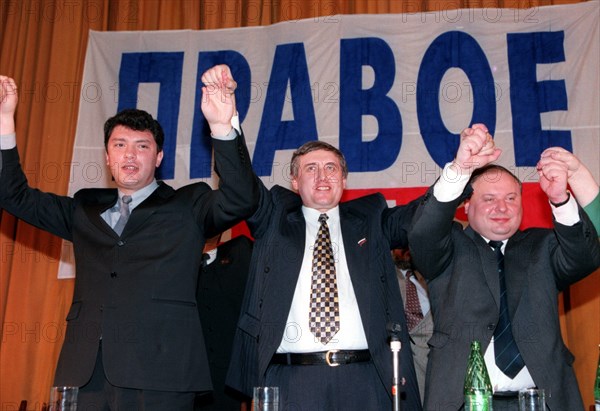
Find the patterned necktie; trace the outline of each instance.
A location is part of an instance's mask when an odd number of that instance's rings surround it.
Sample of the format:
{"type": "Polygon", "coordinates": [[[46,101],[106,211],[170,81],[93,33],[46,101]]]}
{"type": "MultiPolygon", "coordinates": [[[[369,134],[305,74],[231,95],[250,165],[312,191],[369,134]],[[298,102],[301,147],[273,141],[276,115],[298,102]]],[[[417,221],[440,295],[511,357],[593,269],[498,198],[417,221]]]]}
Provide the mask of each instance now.
{"type": "Polygon", "coordinates": [[[132,197],[128,195],[123,195],[119,200],[120,207],[119,205],[120,216],[113,230],[120,236],[127,222],[130,215],[129,203],[132,201],[132,197]]]}
{"type": "Polygon", "coordinates": [[[418,296],[416,285],[411,281],[411,277],[415,277],[413,271],[409,270],[406,272],[405,279],[406,298],[405,307],[405,313],[407,321],[408,330],[410,331],[414,329],[418,324],[424,318],[420,303],[418,296]]]}
{"type": "Polygon", "coordinates": [[[508,311],[506,285],[504,267],[504,257],[501,250],[502,242],[493,240],[488,243],[494,250],[496,254],[500,286],[500,311],[498,323],[494,332],[494,342],[495,360],[496,364],[501,371],[510,378],[514,378],[525,365],[514,339],[511,327],[511,323],[508,311]]]}
{"type": "Polygon", "coordinates": [[[311,332],[315,335],[316,339],[323,344],[327,344],[335,334],[339,331],[340,323],[338,293],[337,289],[335,265],[333,250],[327,223],[328,216],[322,213],[319,217],[320,226],[315,243],[313,251],[312,272],[312,279],[310,301],[309,323],[311,332]]]}

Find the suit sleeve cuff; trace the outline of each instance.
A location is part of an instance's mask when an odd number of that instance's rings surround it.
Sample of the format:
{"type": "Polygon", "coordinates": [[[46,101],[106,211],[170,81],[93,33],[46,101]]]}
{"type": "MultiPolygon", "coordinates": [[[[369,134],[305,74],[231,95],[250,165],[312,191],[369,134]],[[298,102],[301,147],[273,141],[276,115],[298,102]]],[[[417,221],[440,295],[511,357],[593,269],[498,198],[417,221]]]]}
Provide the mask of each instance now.
{"type": "Polygon", "coordinates": [[[241,130],[238,113],[232,117],[231,121],[232,129],[227,135],[223,136],[211,135],[214,139],[226,141],[233,140],[239,135],[241,134],[241,130]]]}
{"type": "Polygon", "coordinates": [[[433,196],[440,202],[449,202],[455,200],[460,197],[468,183],[470,178],[470,174],[462,172],[455,164],[451,162],[446,164],[440,177],[433,187],[433,196]]]}
{"type": "Polygon", "coordinates": [[[571,195],[567,203],[558,207],[556,207],[550,203],[551,210],[556,221],[557,222],[565,226],[572,226],[580,221],[578,206],[576,201],[573,195],[571,195]]]}
{"type": "Polygon", "coordinates": [[[16,147],[16,133],[10,133],[8,134],[0,135],[0,149],[3,150],[8,150],[16,147]]]}

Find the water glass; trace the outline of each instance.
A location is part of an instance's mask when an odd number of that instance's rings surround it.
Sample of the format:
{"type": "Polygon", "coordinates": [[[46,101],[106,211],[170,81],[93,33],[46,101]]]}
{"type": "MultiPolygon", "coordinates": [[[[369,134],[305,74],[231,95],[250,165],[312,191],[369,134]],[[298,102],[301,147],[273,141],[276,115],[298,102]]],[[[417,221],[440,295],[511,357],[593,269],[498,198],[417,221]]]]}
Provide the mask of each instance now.
{"type": "Polygon", "coordinates": [[[545,393],[543,389],[536,389],[530,388],[528,389],[523,389],[519,391],[519,411],[545,411],[545,393]]]}
{"type": "Polygon", "coordinates": [[[253,392],[253,411],[279,411],[279,387],[254,387],[253,392]]]}
{"type": "Polygon", "coordinates": [[[51,388],[50,396],[49,411],[77,411],[77,405],[78,387],[60,386],[56,386],[51,388]]]}

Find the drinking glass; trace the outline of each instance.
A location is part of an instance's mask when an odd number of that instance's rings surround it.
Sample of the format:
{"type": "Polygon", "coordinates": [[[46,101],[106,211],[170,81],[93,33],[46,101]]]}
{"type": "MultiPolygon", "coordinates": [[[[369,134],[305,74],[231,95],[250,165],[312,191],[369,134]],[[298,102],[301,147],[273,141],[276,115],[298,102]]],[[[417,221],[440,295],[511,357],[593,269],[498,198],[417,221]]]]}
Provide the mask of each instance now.
{"type": "Polygon", "coordinates": [[[50,396],[49,411],[77,411],[77,405],[78,387],[62,386],[56,386],[51,388],[50,396]]]}
{"type": "Polygon", "coordinates": [[[545,411],[545,393],[543,389],[536,389],[530,388],[528,389],[523,389],[519,391],[519,411],[545,411]]]}
{"type": "Polygon", "coordinates": [[[279,387],[254,387],[253,392],[253,411],[279,411],[279,387]]]}

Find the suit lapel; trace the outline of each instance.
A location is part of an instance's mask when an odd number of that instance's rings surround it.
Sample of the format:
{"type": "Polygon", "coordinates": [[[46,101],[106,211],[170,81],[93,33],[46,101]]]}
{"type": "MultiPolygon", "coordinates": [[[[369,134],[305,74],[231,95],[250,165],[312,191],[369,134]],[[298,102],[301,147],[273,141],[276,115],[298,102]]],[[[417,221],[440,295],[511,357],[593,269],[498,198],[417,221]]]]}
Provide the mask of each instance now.
{"type": "Polygon", "coordinates": [[[123,231],[122,236],[132,233],[140,229],[149,218],[171,197],[175,194],[175,190],[171,187],[162,182],[159,182],[159,187],[154,192],[132,211],[132,212],[123,231]]]}
{"type": "Polygon", "coordinates": [[[281,340],[277,337],[284,335],[286,323],[291,306],[303,259],[305,242],[305,221],[300,208],[296,208],[287,214],[282,216],[282,221],[274,224],[278,232],[269,241],[277,241],[272,247],[268,247],[270,254],[266,258],[268,262],[285,261],[271,266],[268,272],[257,273],[259,284],[259,292],[258,299],[263,303],[260,334],[268,337],[260,339],[263,343],[259,345],[259,369],[263,372],[267,367],[281,340]]]}
{"type": "Polygon", "coordinates": [[[111,207],[117,202],[118,194],[117,189],[105,189],[103,190],[93,191],[95,197],[92,199],[86,197],[86,203],[84,206],[84,212],[91,223],[104,232],[110,235],[117,235],[101,216],[101,214],[111,207]]]}
{"type": "Polygon", "coordinates": [[[469,226],[465,229],[465,233],[470,237],[471,237],[475,244],[479,253],[480,261],[484,277],[496,304],[499,310],[500,304],[500,292],[499,277],[497,269],[497,263],[496,256],[494,252],[484,239],[469,226]]]}
{"type": "MultiPolygon", "coordinates": [[[[290,309],[303,259],[305,246],[306,227],[304,217],[300,208],[296,208],[289,212],[279,226],[280,234],[277,238],[277,243],[270,252],[285,256],[286,266],[277,267],[277,275],[272,271],[264,277],[265,281],[263,294],[264,306],[263,312],[269,317],[268,321],[277,324],[285,324],[290,309]]],[[[279,260],[280,256],[272,255],[269,259],[279,260]]]]}
{"type": "Polygon", "coordinates": [[[370,290],[373,290],[372,282],[379,279],[370,278],[374,272],[373,265],[378,263],[372,260],[374,256],[373,252],[376,240],[375,238],[369,238],[368,221],[368,217],[362,213],[347,206],[347,203],[340,204],[340,221],[346,259],[347,265],[360,312],[364,330],[368,340],[369,336],[370,301],[371,297],[370,290]]]}
{"type": "Polygon", "coordinates": [[[509,240],[505,248],[505,275],[507,291],[507,300],[510,316],[512,319],[520,302],[524,290],[527,286],[527,269],[526,262],[530,261],[529,254],[531,250],[527,245],[523,244],[526,236],[522,231],[517,231],[509,240]]]}

